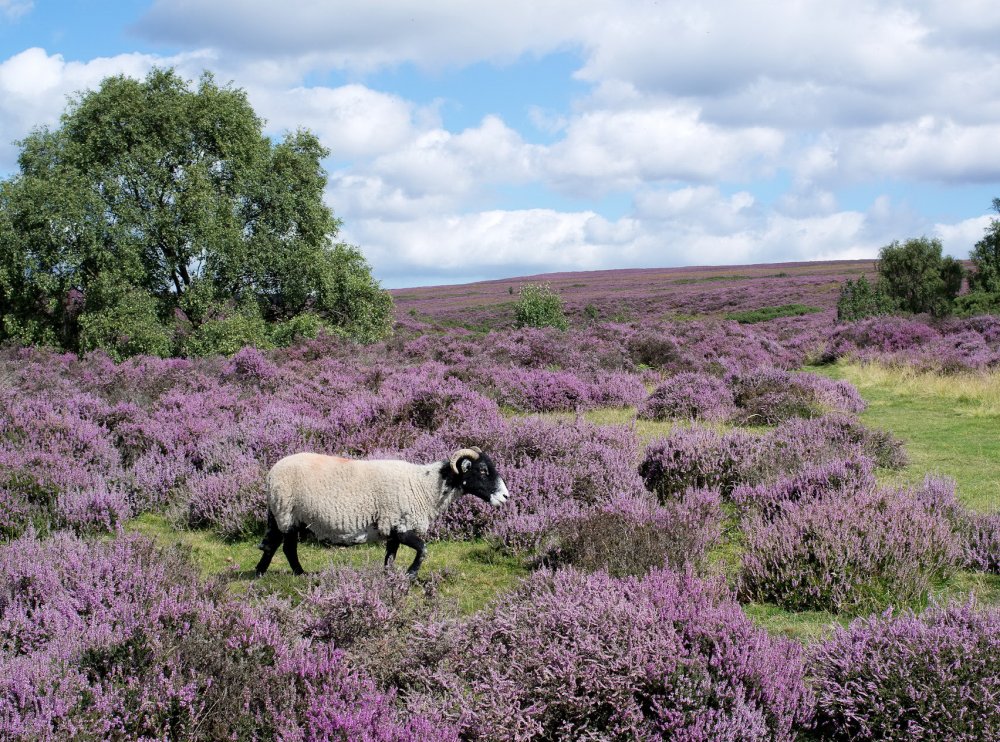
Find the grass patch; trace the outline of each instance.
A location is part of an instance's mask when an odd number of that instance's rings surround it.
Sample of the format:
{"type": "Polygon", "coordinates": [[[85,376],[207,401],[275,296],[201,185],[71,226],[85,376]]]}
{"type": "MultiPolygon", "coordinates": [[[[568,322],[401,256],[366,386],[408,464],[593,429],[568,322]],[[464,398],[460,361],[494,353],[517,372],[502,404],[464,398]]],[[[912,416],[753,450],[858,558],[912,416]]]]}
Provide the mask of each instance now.
{"type": "MultiPolygon", "coordinates": [[[[145,514],[130,521],[125,529],[148,536],[162,546],[178,545],[189,551],[191,558],[206,577],[219,577],[227,581],[234,592],[245,594],[253,584],[255,589],[296,599],[309,584],[309,578],[293,576],[279,548],[267,574],[259,580],[253,580],[253,569],[261,555],[257,548],[258,538],[229,541],[208,530],[179,530],[163,515],[145,514]]],[[[428,544],[428,555],[420,574],[445,573],[441,593],[456,600],[462,614],[470,614],[481,609],[497,595],[512,588],[528,571],[519,560],[501,554],[485,541],[441,541],[428,544]]],[[[384,545],[368,544],[349,547],[325,546],[311,539],[305,539],[299,542],[299,558],[307,572],[318,572],[335,565],[355,566],[381,565],[384,557],[384,545]]],[[[412,558],[412,551],[402,546],[397,557],[397,569],[404,569],[412,558]]]]}
{"type": "Polygon", "coordinates": [[[800,304],[789,304],[785,305],[764,307],[759,309],[726,313],[725,318],[745,324],[753,324],[768,321],[779,318],[806,315],[806,314],[822,312],[823,308],[800,304]]]}
{"type": "Polygon", "coordinates": [[[849,620],[825,611],[812,611],[792,612],[772,604],[760,603],[751,603],[743,606],[743,610],[752,621],[773,635],[781,635],[804,644],[823,639],[831,634],[836,625],[847,626],[849,620]]]}
{"type": "Polygon", "coordinates": [[[959,499],[968,507],[981,511],[1000,509],[1000,409],[1000,374],[942,375],[851,363],[839,363],[835,365],[809,368],[814,372],[854,384],[870,406],[860,417],[866,425],[889,430],[905,442],[910,464],[902,471],[886,475],[885,482],[893,484],[912,484],[921,482],[927,473],[949,476],[957,482],[959,499]]]}

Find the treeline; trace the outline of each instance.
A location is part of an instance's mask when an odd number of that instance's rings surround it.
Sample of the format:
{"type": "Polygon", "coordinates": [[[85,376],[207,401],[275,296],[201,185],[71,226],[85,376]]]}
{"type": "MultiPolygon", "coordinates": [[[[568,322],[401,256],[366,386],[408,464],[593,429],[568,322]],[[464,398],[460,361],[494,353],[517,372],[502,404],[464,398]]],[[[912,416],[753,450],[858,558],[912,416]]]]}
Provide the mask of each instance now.
{"type": "MultiPolygon", "coordinates": [[[[856,280],[847,280],[842,286],[837,307],[839,321],[852,321],[871,316],[898,313],[928,314],[939,317],[955,314],[962,316],[1000,313],[1000,220],[993,218],[984,236],[974,247],[970,254],[972,268],[968,272],[956,258],[942,255],[942,245],[939,239],[915,238],[902,243],[895,241],[881,249],[876,266],[877,278],[873,284],[864,275],[856,280]],[[967,293],[960,295],[963,284],[967,279],[969,288],[967,293]]],[[[1000,215],[1000,198],[994,198],[992,206],[1000,215]]]]}

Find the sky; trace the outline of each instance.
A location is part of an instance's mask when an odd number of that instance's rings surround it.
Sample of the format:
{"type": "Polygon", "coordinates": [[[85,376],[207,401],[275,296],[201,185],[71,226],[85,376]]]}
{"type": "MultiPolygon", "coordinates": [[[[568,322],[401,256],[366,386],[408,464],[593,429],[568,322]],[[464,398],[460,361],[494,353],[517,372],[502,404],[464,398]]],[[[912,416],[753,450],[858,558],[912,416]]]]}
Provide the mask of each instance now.
{"type": "Polygon", "coordinates": [[[330,150],[326,199],[342,223],[340,239],[359,246],[385,287],[444,284],[558,271],[868,258],[891,241],[923,236],[941,239],[946,253],[965,258],[990,221],[992,199],[1000,196],[1000,3],[995,0],[707,0],[703,2],[664,0],[420,0],[280,0],[0,0],[0,178],[17,173],[17,141],[38,126],[56,126],[70,94],[96,88],[113,73],[142,77],[153,67],[172,67],[190,81],[209,69],[219,81],[243,88],[275,141],[300,126],[312,130],[330,150]]]}

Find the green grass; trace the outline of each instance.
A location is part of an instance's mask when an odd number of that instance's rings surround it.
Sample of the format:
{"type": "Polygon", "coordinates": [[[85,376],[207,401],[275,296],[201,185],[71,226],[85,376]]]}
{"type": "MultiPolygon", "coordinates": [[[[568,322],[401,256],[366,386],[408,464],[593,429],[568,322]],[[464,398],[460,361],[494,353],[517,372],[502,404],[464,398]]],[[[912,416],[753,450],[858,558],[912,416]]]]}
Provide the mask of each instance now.
{"type": "MultiPolygon", "coordinates": [[[[127,530],[144,534],[163,546],[179,546],[189,551],[191,558],[205,576],[217,576],[227,581],[234,592],[247,592],[252,584],[255,590],[277,593],[295,599],[310,585],[310,578],[293,576],[279,548],[267,574],[259,580],[253,580],[253,569],[261,555],[256,546],[260,537],[232,541],[224,539],[210,531],[177,529],[165,516],[145,514],[129,522],[127,530]]],[[[436,573],[443,576],[441,591],[444,596],[455,600],[461,612],[467,614],[480,610],[497,595],[512,588],[528,571],[519,560],[501,554],[484,541],[441,541],[428,543],[428,554],[421,571],[421,578],[425,579],[436,573]]],[[[334,565],[355,566],[382,565],[384,554],[383,545],[362,545],[350,547],[330,547],[308,539],[299,542],[299,559],[307,572],[317,572],[334,565]]],[[[407,567],[413,552],[402,546],[397,557],[397,570],[407,567]]]]}
{"type": "Polygon", "coordinates": [[[870,406],[860,417],[866,425],[888,430],[904,441],[911,462],[905,469],[886,477],[887,483],[900,484],[919,483],[928,472],[951,477],[956,481],[959,498],[966,506],[983,512],[1000,509],[1000,396],[1000,374],[943,377],[935,374],[915,374],[909,371],[842,363],[831,366],[813,367],[808,370],[854,384],[870,406]]]}
{"type": "Polygon", "coordinates": [[[798,316],[824,311],[820,307],[798,304],[763,307],[759,309],[733,312],[727,313],[724,318],[746,324],[752,324],[784,317],[798,316]]]}

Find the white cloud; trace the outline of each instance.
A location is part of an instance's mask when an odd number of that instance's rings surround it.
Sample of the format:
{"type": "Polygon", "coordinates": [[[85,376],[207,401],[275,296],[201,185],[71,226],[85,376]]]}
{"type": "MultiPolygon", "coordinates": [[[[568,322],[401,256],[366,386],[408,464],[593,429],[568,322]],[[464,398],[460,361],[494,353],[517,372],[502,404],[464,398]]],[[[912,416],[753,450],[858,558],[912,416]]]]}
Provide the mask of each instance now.
{"type": "Polygon", "coordinates": [[[8,20],[15,21],[30,12],[33,8],[34,3],[30,0],[0,0],[0,16],[6,17],[8,20]]]}
{"type": "Polygon", "coordinates": [[[990,214],[966,219],[954,224],[935,224],[933,228],[933,236],[938,237],[942,242],[945,253],[958,257],[965,257],[976,243],[984,237],[985,231],[993,219],[990,214]]]}
{"type": "Polygon", "coordinates": [[[565,137],[552,147],[546,168],[551,177],[573,191],[584,189],[596,193],[617,188],[633,188],[642,183],[662,181],[690,181],[743,180],[766,171],[781,149],[784,139],[779,131],[762,128],[725,129],[703,122],[695,108],[677,106],[660,106],[648,109],[604,110],[589,111],[572,119],[567,127],[565,137]]]}
{"type": "Polygon", "coordinates": [[[314,132],[337,159],[372,157],[396,150],[413,140],[418,135],[418,127],[426,124],[430,114],[397,96],[379,92],[358,84],[352,84],[336,88],[322,87],[298,87],[286,89],[255,85],[249,92],[251,102],[259,114],[266,118],[268,130],[279,132],[305,127],[314,132]]]}

